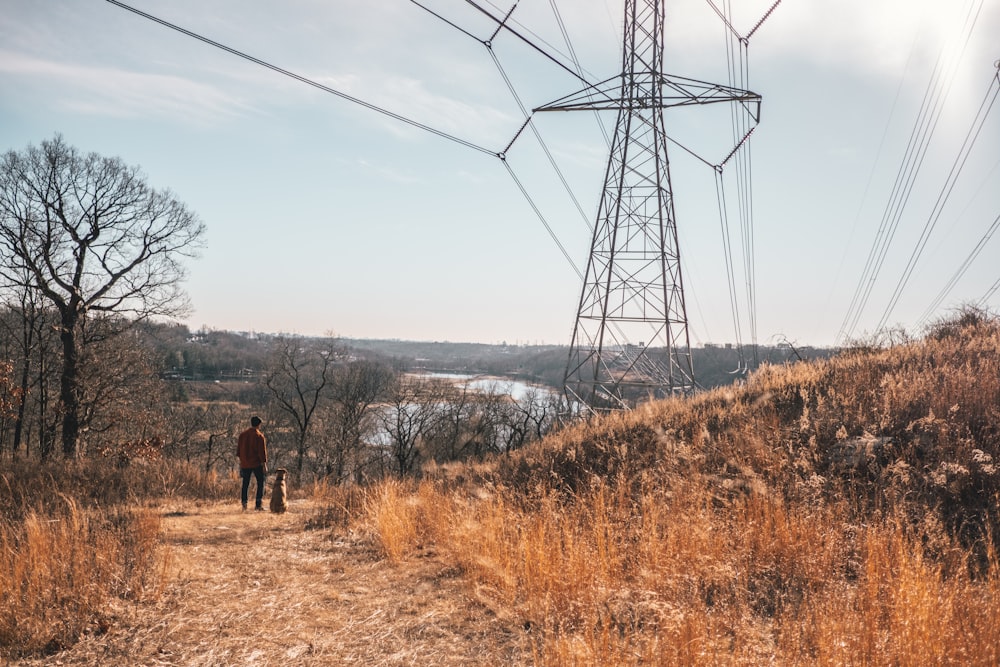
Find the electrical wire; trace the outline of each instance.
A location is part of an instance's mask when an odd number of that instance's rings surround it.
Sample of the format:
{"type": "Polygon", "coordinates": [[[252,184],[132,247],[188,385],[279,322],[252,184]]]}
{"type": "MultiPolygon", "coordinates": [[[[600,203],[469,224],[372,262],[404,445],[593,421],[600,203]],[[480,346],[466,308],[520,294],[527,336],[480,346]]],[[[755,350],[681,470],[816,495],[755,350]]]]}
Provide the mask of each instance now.
{"type": "Polygon", "coordinates": [[[523,184],[516,175],[506,159],[501,159],[502,163],[545,228],[567,261],[574,270],[580,279],[583,280],[584,276],[564,246],[559,239],[543,214],[532,198],[523,184]]]}
{"type": "Polygon", "coordinates": [[[981,132],[1000,90],[1000,85],[994,90],[995,75],[990,81],[990,85],[952,166],[944,185],[939,194],[915,247],[887,305],[876,329],[882,330],[899,301],[901,295],[909,281],[920,258],[938,222],[958,179],[981,132]]]}
{"type": "MultiPolygon", "coordinates": [[[[588,229],[593,232],[593,227],[587,215],[537,128],[531,123],[532,113],[527,108],[499,60],[493,47],[492,40],[505,27],[517,6],[516,2],[507,13],[505,18],[501,21],[490,39],[482,39],[458,26],[415,0],[409,0],[414,4],[483,45],[487,50],[494,64],[525,119],[524,123],[514,137],[497,157],[504,159],[516,140],[526,128],[530,128],[550,164],[588,229]]],[[[574,60],[582,76],[582,71],[574,55],[574,60]]],[[[547,228],[551,231],[551,227],[546,223],[547,228]]]]}
{"type": "Polygon", "coordinates": [[[470,5],[489,18],[531,48],[582,82],[589,85],[589,82],[572,68],[561,61],[554,56],[543,49],[516,30],[505,24],[504,20],[496,17],[474,0],[466,0],[466,3],[470,5]]]}
{"type": "Polygon", "coordinates": [[[993,235],[1000,226],[1000,215],[998,215],[976,245],[922,315],[918,323],[918,327],[927,322],[958,282],[963,276],[991,239],[993,235]]]}
{"type": "Polygon", "coordinates": [[[964,44],[958,57],[954,58],[949,72],[943,72],[943,51],[938,55],[915,122],[911,132],[909,141],[877,233],[846,315],[838,333],[838,339],[845,340],[852,336],[867,306],[911,195],[944,106],[944,101],[948,98],[956,76],[957,70],[983,6],[983,0],[977,0],[980,8],[976,9],[976,0],[971,0],[962,29],[964,44]]]}
{"type": "MultiPolygon", "coordinates": [[[[523,103],[511,80],[502,66],[492,46],[487,46],[487,50],[516,103],[526,118],[525,123],[531,130],[568,195],[575,206],[588,230],[593,231],[593,227],[589,219],[550,150],[536,127],[531,121],[532,114],[523,103]]],[[[513,145],[513,141],[508,146],[507,150],[513,145]]]]}
{"type": "Polygon", "coordinates": [[[979,306],[985,309],[989,301],[992,297],[1000,288],[1000,279],[998,279],[987,291],[979,301],[979,306]]]}
{"type": "MultiPolygon", "coordinates": [[[[752,193],[753,189],[752,156],[749,140],[755,129],[757,118],[745,105],[732,108],[731,119],[734,147],[722,162],[714,167],[716,174],[716,184],[732,313],[740,361],[740,370],[746,370],[747,366],[744,358],[739,300],[735,286],[735,274],[722,169],[734,156],[738,205],[736,209],[740,222],[739,226],[746,295],[747,321],[751,336],[754,364],[758,363],[757,303],[756,282],[755,238],[752,193]]],[[[731,0],[724,0],[722,9],[712,0],[706,1],[719,18],[726,29],[726,53],[730,87],[746,90],[749,86],[749,61],[748,50],[749,40],[776,10],[782,0],[776,0],[754,25],[746,36],[741,36],[733,22],[731,0]]]]}
{"type": "MultiPolygon", "coordinates": [[[[728,205],[725,198],[722,166],[734,157],[735,179],[737,194],[736,214],[739,221],[739,235],[743,268],[747,326],[749,330],[754,363],[758,363],[756,288],[752,193],[752,162],[749,139],[756,126],[750,124],[751,116],[746,106],[732,106],[730,118],[734,147],[722,164],[716,166],[716,184],[723,238],[727,274],[729,278],[731,307],[737,338],[736,344],[739,357],[739,373],[749,368],[745,355],[739,301],[735,286],[736,269],[728,220],[728,205]]],[[[732,22],[732,5],[730,0],[725,0],[722,10],[711,0],[707,0],[726,27],[725,44],[729,87],[744,89],[748,87],[749,75],[748,40],[739,35],[732,22]]],[[[777,4],[756,25],[761,25],[777,4]]]]}
{"type": "MultiPolygon", "coordinates": [[[[540,219],[560,250],[576,273],[582,277],[579,269],[575,264],[521,181],[517,178],[502,152],[494,151],[352,96],[233,48],[116,0],[106,0],[110,3],[144,18],[276,72],[409,125],[472,149],[500,159],[512,177],[519,190],[540,219]]],[[[484,44],[488,44],[484,41],[422,5],[414,0],[410,1],[432,14],[468,36],[484,44]]],[[[545,151],[565,184],[565,180],[546,146],[545,151]]],[[[516,136],[530,123],[530,114],[516,136]]],[[[513,145],[513,139],[508,145],[506,151],[513,145]]],[[[582,214],[582,209],[577,201],[577,206],[582,214]]],[[[506,81],[510,84],[509,79],[503,74],[506,81]]]]}
{"type": "MultiPolygon", "coordinates": [[[[744,151],[738,149],[737,176],[741,221],[743,257],[747,299],[748,323],[754,363],[758,363],[757,301],[756,284],[755,238],[753,208],[752,165],[752,149],[749,139],[754,128],[750,126],[746,110],[739,106],[732,106],[732,114],[736,121],[736,130],[733,139],[741,138],[738,147],[746,146],[744,151]]],[[[749,69],[748,36],[734,44],[739,53],[738,68],[739,76],[735,82],[739,88],[749,89],[749,69]]],[[[757,25],[758,28],[777,6],[776,2],[757,25]]]]}
{"type": "Polygon", "coordinates": [[[727,284],[729,290],[730,306],[733,316],[733,323],[740,363],[740,371],[745,362],[742,351],[743,344],[739,303],[735,281],[735,270],[732,257],[731,240],[723,179],[721,171],[716,171],[716,189],[723,243],[727,284]]]}
{"type": "Polygon", "coordinates": [[[488,155],[499,157],[497,152],[407,117],[345,93],[228,46],[131,6],[117,0],[106,0],[107,2],[139,16],[258,65],[348,101],[354,103],[408,125],[425,131],[463,146],[488,155]]]}
{"type": "Polygon", "coordinates": [[[486,42],[474,34],[426,6],[417,0],[410,0],[411,3],[422,9],[463,34],[481,43],[485,44],[486,42]]]}
{"type": "Polygon", "coordinates": [[[865,204],[868,199],[878,165],[881,160],[890,128],[893,126],[893,121],[903,88],[907,74],[914,59],[920,35],[918,34],[912,42],[907,60],[899,79],[894,97],[878,147],[875,152],[875,156],[852,224],[850,232],[835,273],[822,312],[828,313],[833,294],[837,291],[839,283],[850,248],[855,237],[865,204]]]}
{"type": "Polygon", "coordinates": [[[904,204],[900,204],[904,199],[902,193],[908,182],[911,189],[916,170],[922,162],[922,153],[920,143],[926,141],[929,145],[926,130],[928,119],[932,117],[931,102],[939,94],[939,83],[943,53],[939,53],[926,89],[901,163],[872,246],[839,333],[838,337],[847,338],[852,335],[866,306],[872,290],[894,236],[904,204]],[[915,158],[918,153],[921,157],[915,158]],[[922,136],[926,138],[917,140],[922,136]]]}
{"type": "MultiPolygon", "coordinates": [[[[550,4],[558,26],[569,53],[570,58],[579,75],[582,77],[584,73],[582,66],[577,56],[568,32],[557,5],[556,0],[550,0],[550,4]]],[[[604,138],[606,147],[610,149],[612,139],[600,117],[600,113],[595,109],[593,113],[599,128],[604,138]]]]}

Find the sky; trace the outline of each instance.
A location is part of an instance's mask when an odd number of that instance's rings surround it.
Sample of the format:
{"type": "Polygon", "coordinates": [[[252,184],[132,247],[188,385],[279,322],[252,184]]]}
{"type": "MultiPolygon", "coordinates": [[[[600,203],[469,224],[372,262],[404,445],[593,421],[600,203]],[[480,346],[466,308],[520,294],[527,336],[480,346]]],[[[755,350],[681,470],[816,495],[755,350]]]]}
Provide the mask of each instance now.
{"type": "MultiPolygon", "coordinates": [[[[424,5],[466,32],[490,42],[492,50],[409,0],[131,0],[131,6],[380,108],[413,120],[474,147],[404,123],[191,38],[102,0],[0,0],[0,151],[21,150],[58,135],[82,151],[113,155],[142,168],[152,186],[169,189],[205,222],[207,235],[185,283],[193,308],[187,326],[223,330],[431,341],[569,344],[608,154],[604,132],[614,132],[614,113],[538,113],[531,120],[569,187],[565,189],[532,131],[523,132],[498,160],[525,120],[520,107],[534,108],[581,89],[579,79],[496,25],[462,0],[425,0],[424,5]]],[[[841,342],[847,320],[854,339],[873,335],[881,324],[917,333],[928,321],[983,298],[1000,278],[1000,233],[984,241],[1000,210],[1000,110],[992,108],[970,150],[961,149],[1000,61],[1000,3],[995,0],[784,0],[747,40],[748,88],[762,96],[761,120],[750,143],[755,310],[748,307],[744,264],[736,265],[738,318],[733,317],[714,169],[735,143],[726,107],[667,111],[668,132],[706,161],[668,147],[692,343],[756,342],[824,346],[841,342]],[[939,116],[877,274],[865,269],[887,235],[892,193],[935,70],[939,75],[939,116]],[[901,280],[926,228],[930,230],[908,280],[901,280]],[[980,254],[958,281],[951,280],[980,243],[980,254]],[[855,318],[852,303],[860,288],[871,295],[855,318]],[[971,8],[979,14],[966,42],[962,28],[971,8]],[[955,285],[928,318],[928,310],[950,281],[955,285]]],[[[521,0],[510,24],[562,63],[571,63],[557,15],[589,82],[621,72],[622,0],[521,0]]],[[[707,0],[666,0],[665,68],[670,74],[727,83],[726,27],[707,0]]],[[[774,2],[736,0],[731,24],[746,36],[774,2]]],[[[723,171],[727,206],[738,201],[733,168],[723,171]]],[[[495,0],[480,3],[499,14],[510,7],[495,0]]],[[[732,238],[739,239],[737,218],[728,215],[732,238]]],[[[986,305],[1000,310],[999,292],[986,305]]]]}

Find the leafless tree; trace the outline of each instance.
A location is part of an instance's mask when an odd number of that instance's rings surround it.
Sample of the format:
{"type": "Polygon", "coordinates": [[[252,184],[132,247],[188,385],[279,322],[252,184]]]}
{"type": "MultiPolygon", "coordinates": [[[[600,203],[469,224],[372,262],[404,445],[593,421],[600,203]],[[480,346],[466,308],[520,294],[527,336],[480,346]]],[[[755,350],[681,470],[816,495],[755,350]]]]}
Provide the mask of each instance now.
{"type": "Polygon", "coordinates": [[[439,462],[481,458],[488,453],[501,452],[500,433],[501,416],[505,407],[511,400],[508,394],[495,386],[484,389],[473,388],[467,382],[452,388],[441,404],[440,415],[428,437],[432,457],[439,462]]]}
{"type": "Polygon", "coordinates": [[[559,398],[550,392],[534,387],[529,387],[521,396],[507,404],[502,414],[503,429],[505,436],[504,452],[508,452],[522,447],[526,444],[540,439],[553,428],[558,410],[559,398]]]}
{"type": "Polygon", "coordinates": [[[442,409],[452,391],[449,383],[403,376],[390,389],[385,404],[378,414],[387,439],[389,457],[397,475],[402,478],[414,471],[419,462],[428,457],[429,453],[420,449],[437,421],[442,418],[442,409]]]}
{"type": "Polygon", "coordinates": [[[20,152],[8,151],[0,162],[0,277],[8,283],[37,289],[58,313],[62,356],[60,399],[62,411],[62,446],[65,457],[78,455],[81,435],[80,326],[89,313],[115,313],[137,319],[156,315],[179,316],[188,306],[179,284],[186,272],[180,262],[198,247],[204,228],[196,216],[169,191],[151,188],[138,168],[126,165],[120,158],[108,158],[92,153],[84,155],[58,137],[20,152]]]}
{"type": "Polygon", "coordinates": [[[221,464],[232,463],[234,447],[232,445],[245,421],[245,416],[243,412],[238,410],[232,405],[212,406],[206,415],[208,434],[205,446],[205,471],[210,472],[214,466],[221,464]]]}
{"type": "Polygon", "coordinates": [[[280,409],[291,420],[296,432],[296,473],[300,480],[308,447],[308,440],[321,400],[327,397],[336,359],[341,350],[335,338],[326,338],[319,341],[313,341],[298,337],[283,337],[275,338],[272,344],[272,351],[265,380],[280,409]]]}
{"type": "Polygon", "coordinates": [[[328,469],[324,472],[339,482],[352,471],[348,469],[349,462],[353,461],[354,472],[357,477],[366,460],[363,450],[366,446],[365,437],[373,420],[373,405],[384,397],[386,391],[393,382],[395,375],[391,368],[379,362],[367,360],[356,360],[339,366],[335,372],[330,394],[333,405],[328,420],[329,434],[328,469]]]}
{"type": "Polygon", "coordinates": [[[16,457],[23,441],[29,402],[29,394],[36,377],[33,372],[34,353],[39,344],[39,339],[46,334],[44,327],[44,314],[37,301],[38,295],[36,291],[22,287],[14,290],[14,297],[0,315],[0,326],[7,358],[16,363],[18,382],[15,393],[15,412],[13,416],[13,430],[11,447],[12,455],[16,457]]]}
{"type": "Polygon", "coordinates": [[[128,323],[115,316],[102,315],[88,318],[80,329],[79,338],[83,343],[79,361],[78,371],[81,382],[79,397],[80,414],[79,421],[81,432],[88,434],[88,444],[102,452],[116,451],[129,443],[164,440],[164,415],[162,405],[166,400],[165,387],[152,364],[151,355],[138,331],[128,327],[128,323]]]}

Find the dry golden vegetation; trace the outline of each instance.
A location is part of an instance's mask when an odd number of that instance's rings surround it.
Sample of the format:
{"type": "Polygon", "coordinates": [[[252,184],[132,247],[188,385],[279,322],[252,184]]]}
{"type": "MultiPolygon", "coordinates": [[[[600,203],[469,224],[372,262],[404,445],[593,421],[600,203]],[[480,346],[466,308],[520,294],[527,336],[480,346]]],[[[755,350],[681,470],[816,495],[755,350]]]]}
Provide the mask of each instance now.
{"type": "Polygon", "coordinates": [[[136,664],[735,665],[1000,665],[1000,638],[993,625],[1000,612],[1000,322],[976,312],[936,326],[923,340],[887,348],[857,348],[825,361],[763,368],[740,386],[662,402],[565,428],[536,445],[484,463],[427,468],[421,478],[366,486],[298,488],[287,515],[239,514],[234,479],[214,480],[165,466],[134,464],[124,471],[95,465],[4,474],[0,489],[8,499],[0,542],[0,647],[7,656],[32,655],[27,664],[78,640],[77,647],[57,653],[64,665],[132,661],[136,664]],[[133,610],[115,615],[116,600],[133,610]]]}
{"type": "Polygon", "coordinates": [[[160,552],[160,515],[152,506],[166,498],[180,496],[210,497],[221,490],[218,480],[182,465],[164,465],[154,462],[122,469],[107,465],[103,460],[65,464],[12,463],[0,476],[0,625],[0,648],[4,654],[15,656],[54,652],[73,644],[83,635],[104,633],[124,601],[155,598],[164,587],[165,555],[160,552]]]}
{"type": "Polygon", "coordinates": [[[364,520],[391,560],[401,561],[431,543],[446,553],[510,621],[523,628],[533,663],[557,665],[704,664],[1000,664],[1000,637],[992,626],[1000,610],[1000,568],[996,555],[1000,477],[994,463],[1000,452],[1000,328],[995,321],[973,314],[937,327],[924,341],[886,349],[855,350],[830,361],[764,369],[739,388],[713,391],[691,399],[657,403],[565,430],[537,446],[482,467],[442,470],[423,483],[385,485],[370,492],[364,520]]]}

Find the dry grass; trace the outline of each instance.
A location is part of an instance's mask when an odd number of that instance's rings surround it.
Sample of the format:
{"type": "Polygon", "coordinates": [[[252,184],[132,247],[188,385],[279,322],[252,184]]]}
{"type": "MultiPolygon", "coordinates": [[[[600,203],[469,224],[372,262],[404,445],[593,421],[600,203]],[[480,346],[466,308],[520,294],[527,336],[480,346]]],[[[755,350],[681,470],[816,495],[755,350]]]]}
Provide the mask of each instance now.
{"type": "Polygon", "coordinates": [[[40,514],[31,510],[18,524],[0,524],[0,645],[13,655],[55,651],[71,645],[86,633],[104,633],[112,619],[116,601],[154,596],[161,590],[163,582],[158,564],[159,518],[148,510],[124,511],[84,511],[73,501],[63,495],[64,508],[40,514]]]}
{"type": "Polygon", "coordinates": [[[173,501],[162,508],[163,541],[172,555],[165,591],[159,599],[132,606],[100,636],[86,635],[72,648],[47,657],[21,660],[20,665],[147,665],[176,665],[214,667],[221,665],[465,665],[520,664],[518,638],[470,593],[458,570],[430,550],[410,551],[408,563],[390,564],[364,535],[344,531],[308,530],[304,525],[318,512],[316,501],[310,498],[292,499],[287,514],[241,512],[238,502],[173,501]]]}
{"type": "Polygon", "coordinates": [[[421,488],[412,494],[382,493],[374,495],[368,516],[387,556],[404,563],[430,544],[443,551],[512,626],[528,629],[533,663],[554,665],[717,664],[932,664],[991,665],[1000,660],[1000,640],[991,627],[1000,607],[996,562],[984,576],[969,576],[969,554],[955,543],[946,561],[928,557],[921,536],[895,520],[880,520],[863,527],[843,522],[845,508],[824,508],[805,513],[764,497],[752,496],[721,509],[696,489],[677,489],[670,498],[653,491],[635,502],[601,487],[568,504],[547,497],[531,510],[518,509],[505,497],[473,498],[421,488]],[[434,517],[415,530],[414,517],[434,517]],[[411,540],[422,529],[426,541],[411,540]]]}
{"type": "Polygon", "coordinates": [[[362,519],[391,561],[403,563],[430,544],[446,553],[513,627],[526,627],[533,665],[866,664],[1000,665],[1000,638],[991,626],[1000,609],[997,557],[1000,430],[1000,328],[995,321],[974,319],[958,327],[942,326],[925,341],[891,349],[858,351],[830,361],[762,370],[743,387],[706,393],[690,400],[667,401],[563,431],[537,447],[498,461],[491,475],[479,470],[461,485],[444,481],[405,488],[395,483],[372,491],[362,519]],[[877,449],[851,450],[851,438],[866,435],[891,438],[877,449]]]}
{"type": "MultiPolygon", "coordinates": [[[[391,481],[368,488],[315,486],[284,515],[240,514],[235,499],[223,504],[183,499],[183,491],[168,492],[162,511],[163,538],[172,557],[161,596],[107,616],[91,613],[68,637],[81,637],[76,646],[51,657],[72,664],[684,665],[1000,665],[1000,637],[992,626],[1000,611],[1000,511],[1000,324],[973,316],[956,325],[942,324],[924,341],[889,349],[858,350],[828,361],[762,369],[740,387],[657,403],[562,430],[536,446],[484,465],[436,470],[423,481],[391,481]]],[[[67,519],[48,526],[49,517],[17,491],[1,548],[21,559],[9,567],[11,585],[68,592],[92,573],[78,557],[109,520],[60,498],[43,512],[64,511],[67,519]],[[38,565],[38,552],[60,553],[65,570],[38,565]],[[62,578],[53,583],[27,583],[51,570],[62,578]]],[[[82,609],[100,589],[122,601],[159,586],[155,568],[125,585],[123,559],[108,567],[112,580],[78,592],[82,609]]],[[[114,496],[147,502],[134,481],[114,496]]],[[[40,606],[30,616],[36,628],[50,618],[40,606]]],[[[113,525],[156,524],[141,514],[113,525]]],[[[135,554],[154,551],[135,536],[135,554]]],[[[100,541],[101,553],[129,549],[100,541]]],[[[226,492],[236,498],[235,478],[226,492]]]]}
{"type": "Polygon", "coordinates": [[[160,551],[160,516],[146,506],[151,500],[150,496],[185,490],[200,494],[218,486],[215,481],[182,465],[168,466],[138,465],[123,469],[98,461],[44,465],[22,461],[10,464],[0,478],[4,501],[0,518],[0,655],[18,656],[51,653],[72,645],[85,635],[102,635],[117,618],[124,602],[157,597],[165,584],[164,573],[169,552],[160,551]]]}

